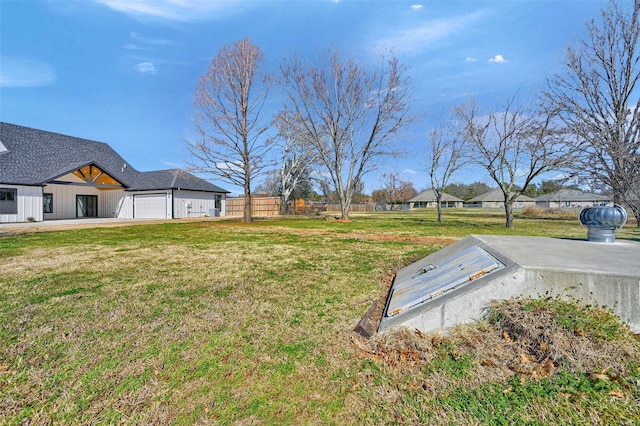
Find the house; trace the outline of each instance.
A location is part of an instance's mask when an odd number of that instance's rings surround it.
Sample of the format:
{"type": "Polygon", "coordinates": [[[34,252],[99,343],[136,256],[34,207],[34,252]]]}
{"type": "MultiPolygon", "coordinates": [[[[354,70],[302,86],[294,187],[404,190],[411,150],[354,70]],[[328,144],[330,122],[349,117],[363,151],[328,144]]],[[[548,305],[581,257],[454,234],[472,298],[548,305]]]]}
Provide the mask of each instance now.
{"type": "Polygon", "coordinates": [[[595,205],[606,204],[613,204],[613,199],[609,196],[584,192],[572,189],[563,189],[558,191],[540,196],[535,198],[536,206],[544,208],[578,208],[591,207],[595,205]]]}
{"type": "MultiPolygon", "coordinates": [[[[424,191],[416,196],[408,200],[410,204],[411,208],[420,208],[437,207],[436,197],[436,193],[433,189],[429,189],[424,191]]],[[[442,207],[448,208],[452,207],[457,208],[463,207],[463,200],[461,199],[443,192],[441,202],[442,207]]]]}
{"type": "MultiPolygon", "coordinates": [[[[500,188],[496,188],[485,193],[468,200],[464,203],[464,207],[489,208],[504,208],[504,196],[502,191],[500,188]]],[[[522,208],[535,205],[534,199],[524,195],[519,195],[516,199],[513,205],[514,208],[522,208]]]]}
{"type": "Polygon", "coordinates": [[[6,123],[0,123],[0,223],[93,217],[116,218],[182,218],[219,215],[224,215],[227,191],[180,169],[139,172],[118,154],[108,144],[6,123]]]}

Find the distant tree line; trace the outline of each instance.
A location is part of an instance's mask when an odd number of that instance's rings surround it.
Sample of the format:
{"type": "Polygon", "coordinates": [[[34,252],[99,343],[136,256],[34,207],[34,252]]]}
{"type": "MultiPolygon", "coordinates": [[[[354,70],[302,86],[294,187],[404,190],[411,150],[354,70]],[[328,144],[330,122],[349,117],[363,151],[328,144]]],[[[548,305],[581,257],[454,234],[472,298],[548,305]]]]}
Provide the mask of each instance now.
{"type": "MultiPolygon", "coordinates": [[[[451,195],[466,201],[494,189],[494,188],[483,182],[474,182],[469,184],[463,183],[451,183],[444,188],[444,192],[451,195]]],[[[564,189],[569,189],[580,190],[579,186],[575,184],[566,184],[560,181],[552,180],[545,180],[538,184],[534,183],[529,185],[525,191],[520,186],[514,185],[515,191],[521,191],[522,194],[533,198],[558,191],[564,189]]]]}

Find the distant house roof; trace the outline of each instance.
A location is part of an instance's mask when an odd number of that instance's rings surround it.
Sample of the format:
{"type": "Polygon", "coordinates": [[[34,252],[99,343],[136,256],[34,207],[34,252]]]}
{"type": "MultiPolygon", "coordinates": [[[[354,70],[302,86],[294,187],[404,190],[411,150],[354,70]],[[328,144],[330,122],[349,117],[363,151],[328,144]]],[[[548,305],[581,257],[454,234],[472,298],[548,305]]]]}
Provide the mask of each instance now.
{"type": "MultiPolygon", "coordinates": [[[[466,201],[466,203],[496,202],[504,202],[504,196],[500,188],[496,188],[478,196],[466,201]]],[[[516,201],[521,202],[534,201],[534,199],[525,195],[521,195],[516,198],[516,201]]]]}
{"type": "MultiPolygon", "coordinates": [[[[429,189],[408,200],[410,202],[436,202],[436,194],[433,189],[429,189]]],[[[442,201],[447,202],[462,202],[463,200],[461,199],[446,193],[442,193],[442,201]]]]}
{"type": "Polygon", "coordinates": [[[98,142],[12,124],[0,122],[0,182],[6,184],[43,186],[51,181],[88,165],[95,165],[115,179],[129,190],[160,189],[182,189],[215,192],[229,192],[180,169],[146,172],[139,172],[129,164],[106,143],[98,142]]]}
{"type": "Polygon", "coordinates": [[[598,194],[590,193],[572,189],[563,189],[555,192],[543,195],[535,198],[535,201],[544,201],[565,202],[572,201],[577,202],[581,201],[602,202],[610,202],[612,199],[608,196],[598,194]]]}

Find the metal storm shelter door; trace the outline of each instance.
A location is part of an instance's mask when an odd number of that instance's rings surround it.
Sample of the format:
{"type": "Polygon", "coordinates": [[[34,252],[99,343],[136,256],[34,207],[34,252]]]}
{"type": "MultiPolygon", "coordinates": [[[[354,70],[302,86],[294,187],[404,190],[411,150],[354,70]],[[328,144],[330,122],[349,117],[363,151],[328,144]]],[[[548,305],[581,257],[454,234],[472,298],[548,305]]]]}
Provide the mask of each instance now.
{"type": "Polygon", "coordinates": [[[492,272],[502,269],[504,265],[478,246],[472,246],[448,258],[436,265],[430,264],[420,269],[411,277],[395,284],[393,286],[385,316],[390,317],[397,315],[463,285],[492,272]]]}

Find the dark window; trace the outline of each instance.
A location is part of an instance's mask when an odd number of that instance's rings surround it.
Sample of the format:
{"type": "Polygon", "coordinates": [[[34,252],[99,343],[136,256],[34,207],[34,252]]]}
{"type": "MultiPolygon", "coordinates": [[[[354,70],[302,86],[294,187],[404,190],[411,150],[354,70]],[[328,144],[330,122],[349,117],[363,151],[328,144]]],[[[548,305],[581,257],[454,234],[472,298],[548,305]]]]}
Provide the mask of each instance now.
{"type": "Polygon", "coordinates": [[[98,217],[97,196],[93,195],[76,195],[76,204],[77,208],[76,217],[98,217]]]}
{"type": "Polygon", "coordinates": [[[46,213],[53,213],[53,194],[51,193],[43,193],[43,212],[46,213]]]}
{"type": "Polygon", "coordinates": [[[213,206],[217,209],[220,209],[221,207],[221,199],[222,199],[221,195],[215,195],[214,198],[215,202],[214,200],[215,205],[213,206]]]}
{"type": "Polygon", "coordinates": [[[12,188],[0,188],[0,214],[17,214],[17,190],[12,188]]]}

